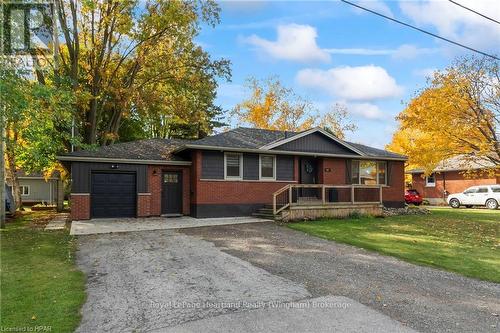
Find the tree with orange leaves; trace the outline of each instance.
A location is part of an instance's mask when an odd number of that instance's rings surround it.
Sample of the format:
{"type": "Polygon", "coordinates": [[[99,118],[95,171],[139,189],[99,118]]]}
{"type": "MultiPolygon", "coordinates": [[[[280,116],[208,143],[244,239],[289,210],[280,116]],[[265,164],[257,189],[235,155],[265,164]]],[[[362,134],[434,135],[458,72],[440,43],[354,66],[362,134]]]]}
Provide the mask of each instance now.
{"type": "Polygon", "coordinates": [[[296,94],[291,88],[283,86],[278,77],[271,77],[264,80],[258,80],[250,77],[247,81],[246,86],[250,92],[250,96],[236,106],[233,111],[240,123],[249,124],[254,127],[258,128],[287,131],[300,131],[308,129],[314,126],[319,126],[323,127],[330,132],[340,138],[344,138],[345,132],[355,130],[356,126],[350,121],[349,114],[346,108],[337,104],[326,114],[321,117],[318,111],[311,102],[296,94]]]}
{"type": "Polygon", "coordinates": [[[485,58],[461,58],[453,65],[443,71],[435,72],[433,78],[429,80],[430,85],[409,102],[407,106],[398,116],[400,126],[387,149],[407,155],[411,166],[423,168],[430,174],[440,161],[454,156],[461,155],[470,160],[484,160],[489,161],[487,171],[496,174],[500,169],[500,70],[499,63],[485,58]]]}

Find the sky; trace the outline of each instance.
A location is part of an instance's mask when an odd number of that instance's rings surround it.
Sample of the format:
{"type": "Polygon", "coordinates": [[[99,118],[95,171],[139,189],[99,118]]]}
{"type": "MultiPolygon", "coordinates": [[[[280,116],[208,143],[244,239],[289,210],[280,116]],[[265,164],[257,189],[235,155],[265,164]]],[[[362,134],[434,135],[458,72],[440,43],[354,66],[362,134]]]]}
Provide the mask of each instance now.
{"type": "MultiPolygon", "coordinates": [[[[396,115],[404,109],[405,104],[421,89],[425,87],[427,76],[435,70],[443,69],[450,65],[455,57],[473,54],[472,52],[337,1],[222,1],[221,5],[221,23],[214,28],[204,26],[196,41],[215,58],[226,58],[232,62],[232,82],[221,82],[218,91],[217,103],[228,111],[250,94],[243,85],[248,77],[262,79],[277,75],[286,86],[293,88],[296,93],[312,102],[323,115],[336,103],[345,105],[358,128],[356,132],[347,134],[347,140],[382,148],[391,141],[392,134],[397,128],[396,115]]],[[[457,6],[447,0],[361,1],[351,0],[363,6],[488,53],[500,55],[500,25],[457,6]]],[[[457,2],[500,21],[500,0],[456,0],[457,2]]],[[[227,122],[233,127],[237,126],[236,119],[227,118],[227,122]]]]}

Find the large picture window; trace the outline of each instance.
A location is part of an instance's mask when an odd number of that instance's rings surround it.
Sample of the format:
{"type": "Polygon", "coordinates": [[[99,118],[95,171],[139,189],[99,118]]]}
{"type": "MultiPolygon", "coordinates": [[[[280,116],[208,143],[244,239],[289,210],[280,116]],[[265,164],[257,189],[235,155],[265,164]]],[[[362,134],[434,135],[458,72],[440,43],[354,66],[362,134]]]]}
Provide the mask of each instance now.
{"type": "Polygon", "coordinates": [[[387,163],[382,161],[383,162],[371,161],[352,161],[351,183],[361,185],[387,185],[387,163]]]}
{"type": "Polygon", "coordinates": [[[242,161],[242,154],[236,153],[225,153],[224,157],[225,171],[225,178],[228,179],[241,179],[242,177],[243,164],[242,161]]]}
{"type": "Polygon", "coordinates": [[[267,180],[275,180],[276,178],[276,172],[275,168],[276,162],[276,157],[272,155],[260,155],[260,179],[267,180]]]}

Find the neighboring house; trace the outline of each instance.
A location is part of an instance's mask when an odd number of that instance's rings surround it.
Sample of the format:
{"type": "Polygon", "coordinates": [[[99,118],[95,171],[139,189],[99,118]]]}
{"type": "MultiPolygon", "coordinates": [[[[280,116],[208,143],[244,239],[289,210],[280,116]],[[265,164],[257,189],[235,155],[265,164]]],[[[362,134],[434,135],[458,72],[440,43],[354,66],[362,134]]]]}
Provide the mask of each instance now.
{"type": "MultiPolygon", "coordinates": [[[[26,174],[24,171],[20,170],[17,174],[19,181],[22,203],[30,205],[41,203],[45,203],[51,205],[55,205],[59,202],[62,207],[64,192],[63,184],[61,180],[58,172],[54,172],[51,176],[46,179],[43,174],[39,173],[26,174]]],[[[12,189],[12,182],[10,178],[6,178],[7,185],[12,189]]]]}
{"type": "Polygon", "coordinates": [[[79,151],[58,157],[71,172],[72,185],[71,196],[71,211],[73,219],[87,219],[95,217],[137,217],[181,214],[201,217],[244,216],[274,202],[278,190],[290,195],[290,200],[304,200],[313,198],[331,203],[379,202],[392,207],[402,207],[404,203],[404,156],[358,144],[346,142],[319,128],[315,128],[301,132],[276,131],[241,127],[223,133],[192,141],[173,139],[151,139],[105,146],[93,151],[79,151]],[[323,184],[339,186],[321,189],[321,185],[302,185],[298,184],[323,184]],[[291,188],[289,184],[308,188],[291,188]]]}
{"type": "Polygon", "coordinates": [[[422,196],[432,204],[446,204],[446,198],[448,194],[459,193],[472,186],[500,184],[500,171],[498,171],[496,177],[480,170],[493,167],[493,163],[488,160],[480,159],[473,161],[465,158],[461,155],[441,161],[430,176],[424,176],[424,170],[420,169],[415,169],[407,171],[412,177],[412,188],[417,190],[422,196]],[[468,170],[477,174],[473,177],[466,175],[468,170]]]}

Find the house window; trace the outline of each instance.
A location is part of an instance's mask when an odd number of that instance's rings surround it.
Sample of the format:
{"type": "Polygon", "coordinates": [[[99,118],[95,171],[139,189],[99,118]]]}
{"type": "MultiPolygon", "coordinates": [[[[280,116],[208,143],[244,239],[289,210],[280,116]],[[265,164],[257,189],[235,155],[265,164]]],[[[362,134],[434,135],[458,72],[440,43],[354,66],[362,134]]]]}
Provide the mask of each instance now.
{"type": "Polygon", "coordinates": [[[434,182],[436,182],[435,178],[435,174],[434,173],[430,175],[425,178],[427,188],[428,187],[435,187],[436,183],[434,182]]]}
{"type": "Polygon", "coordinates": [[[228,179],[241,179],[242,177],[243,163],[242,158],[242,154],[236,153],[225,153],[224,157],[225,171],[225,178],[228,179]]]}
{"type": "Polygon", "coordinates": [[[30,194],[30,187],[27,185],[21,185],[20,188],[20,194],[23,196],[29,196],[30,194]]]}
{"type": "Polygon", "coordinates": [[[166,183],[178,183],[178,174],[168,173],[163,175],[163,182],[166,183]]]}
{"type": "Polygon", "coordinates": [[[351,180],[352,184],[365,185],[387,185],[387,163],[382,161],[383,162],[371,161],[352,161],[352,178],[351,180]]]}
{"type": "Polygon", "coordinates": [[[275,180],[276,178],[275,170],[276,161],[276,157],[271,155],[260,155],[260,179],[271,180],[275,180]]]}
{"type": "Polygon", "coordinates": [[[378,170],[378,184],[381,184],[386,185],[387,183],[387,162],[377,162],[378,170]]]}

